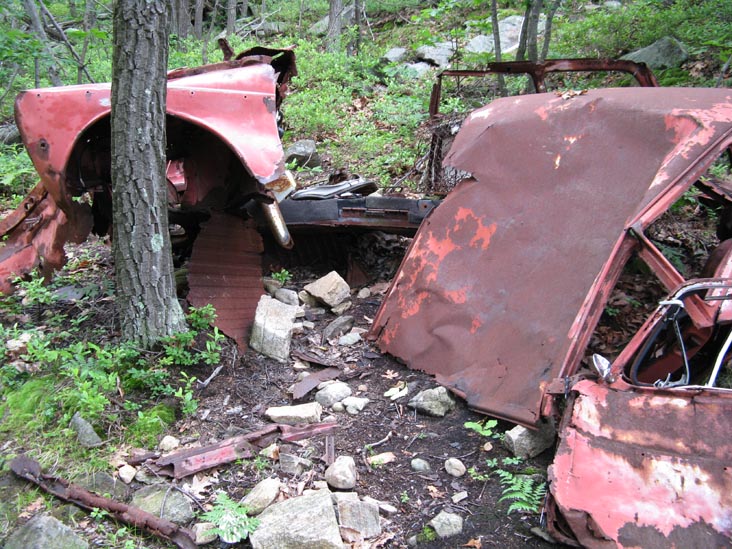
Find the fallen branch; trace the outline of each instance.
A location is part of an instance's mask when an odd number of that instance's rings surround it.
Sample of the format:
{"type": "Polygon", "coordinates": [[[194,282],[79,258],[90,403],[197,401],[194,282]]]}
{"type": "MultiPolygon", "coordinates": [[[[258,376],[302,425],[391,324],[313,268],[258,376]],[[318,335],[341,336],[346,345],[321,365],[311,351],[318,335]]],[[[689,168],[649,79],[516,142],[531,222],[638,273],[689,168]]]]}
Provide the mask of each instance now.
{"type": "Polygon", "coordinates": [[[10,467],[14,474],[37,485],[45,491],[61,499],[88,511],[99,509],[105,510],[114,518],[119,521],[144,530],[158,537],[168,540],[181,549],[197,549],[192,532],[170,521],[158,517],[141,509],[109,498],[103,497],[88,491],[63,479],[49,475],[42,474],[39,463],[24,455],[17,457],[10,463],[10,467]]]}
{"type": "Polygon", "coordinates": [[[390,431],[384,438],[374,443],[364,445],[366,449],[372,449],[375,447],[385,443],[390,440],[393,435],[393,431],[390,431]]]}

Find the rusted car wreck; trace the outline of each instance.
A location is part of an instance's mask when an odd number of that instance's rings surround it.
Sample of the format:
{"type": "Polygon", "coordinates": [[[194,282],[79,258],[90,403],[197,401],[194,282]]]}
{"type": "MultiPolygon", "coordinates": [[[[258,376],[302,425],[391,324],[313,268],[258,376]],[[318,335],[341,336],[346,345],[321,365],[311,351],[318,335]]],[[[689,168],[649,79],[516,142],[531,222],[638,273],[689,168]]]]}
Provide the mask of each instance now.
{"type": "MultiPolygon", "coordinates": [[[[727,160],[732,142],[732,94],[731,90],[635,88],[620,88],[575,93],[530,95],[500,99],[470,114],[457,136],[445,162],[469,174],[423,222],[375,319],[371,334],[382,350],[434,375],[476,410],[534,428],[547,418],[559,418],[560,443],[550,473],[550,530],[562,542],[588,546],[689,547],[729,545],[732,532],[732,450],[727,436],[732,428],[732,391],[715,386],[718,373],[725,364],[731,324],[732,240],[724,240],[708,259],[703,281],[686,279],[645,233],[646,229],[694,184],[708,200],[727,210],[732,199],[732,183],[703,175],[720,156],[727,160]],[[598,373],[580,369],[591,336],[623,268],[634,257],[671,292],[612,364],[597,356],[598,373]]],[[[721,240],[732,236],[723,225],[719,230],[721,240]]]]}

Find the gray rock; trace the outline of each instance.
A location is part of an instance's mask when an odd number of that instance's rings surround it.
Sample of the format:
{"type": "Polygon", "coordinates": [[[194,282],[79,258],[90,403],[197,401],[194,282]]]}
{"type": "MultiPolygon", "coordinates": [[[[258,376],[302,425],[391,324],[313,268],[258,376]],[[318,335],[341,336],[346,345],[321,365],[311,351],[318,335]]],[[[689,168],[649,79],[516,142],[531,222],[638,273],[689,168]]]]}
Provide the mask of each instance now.
{"type": "Polygon", "coordinates": [[[300,301],[304,304],[311,307],[315,307],[319,304],[318,300],[306,291],[302,289],[298,294],[300,301]]]}
{"type": "Polygon", "coordinates": [[[380,512],[386,515],[392,515],[397,514],[398,510],[395,506],[385,502],[377,500],[368,496],[364,496],[362,501],[371,503],[377,506],[380,512]]]}
{"type": "Polygon", "coordinates": [[[259,515],[260,524],[250,538],[253,549],[342,549],[343,546],[330,493],[325,490],[317,490],[302,496],[286,500],[272,505],[259,515]]]}
{"type": "Polygon", "coordinates": [[[308,293],[316,298],[321,302],[332,308],[346,300],[350,295],[350,287],[342,277],[335,271],[332,271],[323,277],[303,287],[308,293]]]}
{"type": "Polygon", "coordinates": [[[325,470],[325,479],[329,486],[342,490],[349,490],[355,487],[358,478],[354,459],[350,456],[340,456],[325,470]]]}
{"type": "Polygon", "coordinates": [[[349,396],[342,400],[341,403],[345,408],[346,411],[351,415],[356,415],[361,412],[370,401],[371,400],[365,397],[361,397],[349,396]]]}
{"type": "Polygon", "coordinates": [[[502,54],[510,53],[514,51],[518,48],[521,30],[524,18],[519,15],[514,15],[499,21],[499,33],[501,44],[502,54]]]}
{"type": "Polygon", "coordinates": [[[402,47],[395,47],[390,49],[384,54],[383,59],[390,63],[396,63],[400,62],[404,60],[407,54],[407,49],[402,47]]]}
{"type": "Polygon", "coordinates": [[[441,42],[431,46],[427,45],[419,47],[416,52],[418,58],[441,68],[448,68],[450,65],[452,57],[455,52],[455,45],[451,42],[441,42]]]}
{"type": "Polygon", "coordinates": [[[108,473],[99,471],[82,478],[76,479],[75,483],[88,490],[103,496],[108,495],[113,498],[123,500],[127,499],[128,493],[128,489],[126,485],[116,479],[108,473]]]}
{"type": "MultiPolygon", "coordinates": [[[[340,501],[346,501],[344,500],[353,501],[359,501],[358,493],[354,492],[332,492],[331,496],[336,507],[340,501]]],[[[327,482],[326,485],[327,488],[327,482]]]]}
{"type": "Polygon", "coordinates": [[[351,388],[345,383],[341,381],[336,381],[327,385],[318,391],[315,395],[315,400],[325,408],[331,407],[334,404],[341,401],[352,394],[351,388]]]}
{"type": "Polygon", "coordinates": [[[312,461],[292,454],[280,453],[279,458],[280,470],[285,473],[292,475],[300,475],[311,468],[313,465],[312,461]]]}
{"type": "Polygon", "coordinates": [[[646,63],[651,69],[656,70],[672,68],[678,67],[688,59],[688,53],[686,47],[680,42],[673,37],[667,36],[646,47],[621,57],[620,59],[646,63]]]}
{"type": "Polygon", "coordinates": [[[281,486],[281,483],[277,477],[264,479],[252,488],[252,489],[245,497],[241,503],[248,508],[248,515],[258,515],[267,507],[273,503],[279,494],[281,486]]]}
{"type": "Polygon", "coordinates": [[[381,534],[381,530],[378,506],[370,502],[346,499],[338,502],[338,511],[339,523],[342,529],[344,528],[356,531],[363,539],[367,539],[375,537],[381,534]]]}
{"type": "Polygon", "coordinates": [[[408,406],[428,415],[436,417],[443,417],[457,406],[455,401],[446,388],[441,386],[432,389],[428,389],[421,392],[416,395],[409,401],[408,406]]]}
{"type": "Polygon", "coordinates": [[[285,150],[285,155],[286,163],[290,163],[295,162],[296,166],[300,167],[313,168],[321,166],[322,162],[316,148],[316,144],[314,140],[306,139],[295,142],[285,150]]]}
{"type": "Polygon", "coordinates": [[[433,66],[425,62],[418,62],[414,63],[407,63],[403,65],[403,69],[400,73],[402,77],[406,78],[410,78],[419,79],[431,73],[433,66]]]}
{"type": "Polygon", "coordinates": [[[331,406],[331,410],[334,412],[344,412],[345,410],[345,406],[340,402],[336,402],[331,406]]]}
{"type": "Polygon", "coordinates": [[[87,541],[78,536],[73,530],[55,518],[48,515],[40,515],[33,518],[23,525],[14,530],[5,542],[4,549],[88,549],[89,545],[87,541]]]}
{"type": "Polygon", "coordinates": [[[331,308],[332,313],[339,316],[344,314],[348,310],[352,307],[352,303],[350,300],[346,300],[331,308]]]}
{"type": "Polygon", "coordinates": [[[494,42],[493,37],[485,35],[477,35],[470,40],[465,47],[465,50],[472,53],[492,53],[494,50],[494,42]]]}
{"type": "Polygon", "coordinates": [[[295,425],[303,423],[316,423],[320,421],[322,410],[322,406],[316,402],[302,404],[291,406],[274,407],[268,408],[265,412],[266,417],[276,423],[282,423],[290,425],[295,425]]]}
{"type": "Polygon", "coordinates": [[[361,335],[357,333],[351,333],[353,332],[341,336],[338,340],[338,344],[342,346],[349,346],[354,345],[361,341],[362,341],[361,335]]]}
{"type": "Polygon", "coordinates": [[[618,9],[622,8],[622,4],[620,1],[616,0],[606,0],[603,4],[606,8],[611,9],[618,9]]]}
{"type": "Polygon", "coordinates": [[[132,505],[136,506],[150,513],[181,525],[185,524],[193,520],[194,515],[190,501],[187,497],[167,484],[155,484],[157,485],[147,486],[142,488],[135,493],[132,498],[132,505]]]}
{"type": "Polygon", "coordinates": [[[466,472],[466,467],[459,459],[455,458],[449,458],[445,461],[444,465],[446,472],[451,476],[458,478],[463,476],[466,472]]]}
{"type": "Polygon", "coordinates": [[[217,539],[218,535],[210,531],[216,528],[215,524],[209,522],[195,523],[191,529],[194,535],[194,542],[198,545],[205,545],[213,542],[217,539]]]}
{"type": "Polygon", "coordinates": [[[282,288],[275,291],[274,296],[277,300],[288,305],[299,306],[300,304],[299,297],[297,292],[293,290],[282,288]]]}
{"type": "Polygon", "coordinates": [[[463,528],[463,520],[461,516],[456,514],[450,513],[442,510],[438,515],[433,518],[428,524],[432,527],[440,538],[443,539],[457,535],[461,533],[463,528]]]}
{"type": "Polygon", "coordinates": [[[370,297],[371,297],[371,291],[369,288],[365,287],[360,289],[357,294],[358,299],[366,299],[370,297]]]}
{"type": "Polygon", "coordinates": [[[263,278],[263,285],[268,294],[274,296],[275,292],[282,287],[282,283],[278,281],[271,278],[263,278]]]}
{"type": "Polygon", "coordinates": [[[549,423],[543,423],[538,430],[531,430],[518,425],[505,433],[504,440],[504,445],[516,456],[524,459],[534,457],[553,445],[556,437],[556,431],[553,424],[549,423]]]}
{"type": "Polygon", "coordinates": [[[91,424],[87,421],[76,411],[71,420],[69,426],[77,435],[77,440],[81,446],[89,448],[100,446],[103,442],[94,430],[91,424]]]}
{"type": "Polygon", "coordinates": [[[180,446],[180,440],[170,435],[166,435],[160,442],[158,446],[161,452],[170,452],[174,450],[180,446]]]}
{"type": "Polygon", "coordinates": [[[416,472],[426,472],[431,470],[430,463],[425,460],[421,458],[413,458],[410,464],[412,469],[416,472]]]}
{"type": "Polygon", "coordinates": [[[324,342],[351,330],[355,322],[354,316],[340,316],[327,325],[322,332],[322,341],[324,342]]]}
{"type": "Polygon", "coordinates": [[[290,347],[294,322],[298,308],[294,306],[285,304],[264,294],[260,299],[256,311],[250,342],[251,347],[255,350],[280,362],[285,362],[289,357],[290,347]]]}

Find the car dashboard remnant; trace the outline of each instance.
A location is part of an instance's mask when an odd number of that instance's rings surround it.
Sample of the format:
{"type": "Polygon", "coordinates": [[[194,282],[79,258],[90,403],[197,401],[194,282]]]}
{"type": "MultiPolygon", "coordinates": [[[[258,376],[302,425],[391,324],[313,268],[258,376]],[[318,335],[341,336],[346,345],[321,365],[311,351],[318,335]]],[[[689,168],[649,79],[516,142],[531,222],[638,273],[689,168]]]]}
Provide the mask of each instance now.
{"type": "Polygon", "coordinates": [[[732,424],[732,390],[716,387],[720,369],[728,369],[732,322],[732,233],[720,226],[721,245],[710,255],[701,280],[687,280],[646,233],[649,227],[693,186],[727,218],[732,198],[732,177],[715,179],[708,170],[717,159],[729,162],[732,143],[732,91],[720,89],[616,88],[561,95],[541,94],[499,99],[468,115],[445,161],[467,175],[422,224],[374,320],[371,336],[381,348],[415,368],[434,374],[439,382],[463,397],[473,409],[534,428],[547,418],[561,418],[559,448],[550,472],[550,529],[563,542],[588,546],[729,546],[732,528],[732,449],[727,441],[732,424]],[[631,259],[657,278],[669,294],[612,363],[597,359],[599,376],[578,372],[591,337],[622,271],[631,259]]]}

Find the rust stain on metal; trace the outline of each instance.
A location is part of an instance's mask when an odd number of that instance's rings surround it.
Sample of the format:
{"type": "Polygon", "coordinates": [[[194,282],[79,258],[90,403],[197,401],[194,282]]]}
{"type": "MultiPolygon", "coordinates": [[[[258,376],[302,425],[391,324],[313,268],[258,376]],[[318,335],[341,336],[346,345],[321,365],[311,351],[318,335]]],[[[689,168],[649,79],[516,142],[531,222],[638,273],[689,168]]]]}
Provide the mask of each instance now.
{"type": "MultiPolygon", "coordinates": [[[[438,381],[465,397],[472,408],[533,427],[540,420],[544,386],[557,377],[569,376],[576,370],[612,287],[638,242],[632,231],[642,231],[691,186],[732,138],[732,125],[725,114],[732,106],[730,90],[631,88],[592,91],[566,99],[545,94],[500,99],[472,113],[463,125],[448,156],[447,163],[470,174],[423,223],[375,319],[371,334],[382,350],[399,357],[412,367],[436,374],[438,381]],[[680,149],[678,132],[669,123],[669,116],[694,121],[696,130],[683,132],[686,145],[680,149]],[[673,150],[689,152],[666,161],[673,150]],[[662,166],[665,171],[662,185],[657,177],[662,166]]],[[[650,264],[661,280],[684,281],[667,261],[650,264]]]]}
{"type": "Polygon", "coordinates": [[[732,427],[732,394],[693,389],[681,391],[660,391],[630,387],[621,382],[612,387],[583,380],[574,386],[575,398],[571,413],[561,431],[561,440],[550,474],[551,493],[571,532],[582,545],[595,548],[609,542],[623,547],[696,546],[703,539],[706,546],[727,546],[732,535],[732,474],[729,469],[729,457],[732,453],[732,445],[727,435],[732,427]]]}
{"type": "Polygon", "coordinates": [[[37,485],[45,491],[63,500],[89,511],[100,509],[107,511],[114,519],[130,525],[162,538],[174,544],[181,549],[196,549],[195,537],[191,531],[165,519],[158,517],[139,508],[108,498],[97,495],[58,477],[42,474],[40,464],[25,455],[18,456],[10,463],[10,467],[14,474],[37,485]]]}
{"type": "Polygon", "coordinates": [[[263,250],[262,240],[253,223],[219,212],[213,212],[211,219],[204,224],[195,242],[189,264],[189,278],[190,289],[188,300],[193,306],[200,307],[210,303],[215,307],[217,314],[215,325],[224,333],[236,341],[239,346],[246,348],[248,333],[259,299],[264,291],[262,283],[261,254],[263,250]]]}

